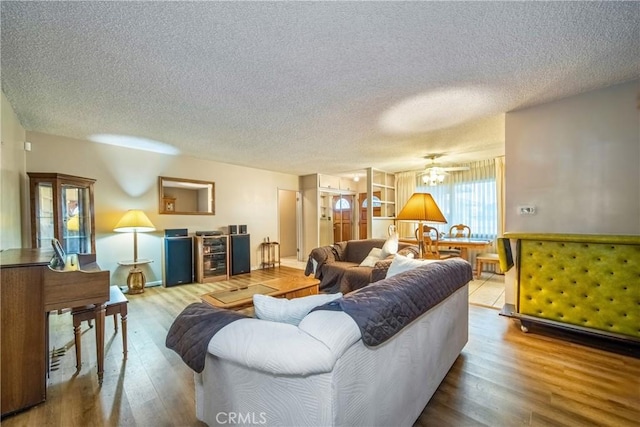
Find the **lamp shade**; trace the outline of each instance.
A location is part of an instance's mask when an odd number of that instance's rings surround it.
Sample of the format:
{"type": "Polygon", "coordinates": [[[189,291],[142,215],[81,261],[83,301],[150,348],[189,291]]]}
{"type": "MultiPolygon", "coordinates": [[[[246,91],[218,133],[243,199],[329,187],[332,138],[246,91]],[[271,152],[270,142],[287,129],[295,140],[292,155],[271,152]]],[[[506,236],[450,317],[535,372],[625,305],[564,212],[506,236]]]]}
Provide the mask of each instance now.
{"type": "Polygon", "coordinates": [[[115,226],[114,231],[119,232],[147,232],[154,231],[155,227],[142,210],[128,210],[125,214],[115,226]]]}
{"type": "Polygon", "coordinates": [[[422,221],[446,223],[447,221],[430,193],[414,193],[396,217],[397,220],[405,220],[422,221]]]}

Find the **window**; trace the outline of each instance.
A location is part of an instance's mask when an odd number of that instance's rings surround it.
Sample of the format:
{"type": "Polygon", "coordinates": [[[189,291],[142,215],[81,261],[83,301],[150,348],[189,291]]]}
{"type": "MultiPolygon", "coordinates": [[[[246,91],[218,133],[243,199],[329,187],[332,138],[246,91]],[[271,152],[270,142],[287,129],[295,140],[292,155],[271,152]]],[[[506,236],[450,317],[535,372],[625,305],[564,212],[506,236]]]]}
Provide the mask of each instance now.
{"type": "MultiPolygon", "coordinates": [[[[372,198],[373,202],[373,205],[371,205],[375,208],[377,207],[381,207],[381,202],[380,198],[375,195],[372,198]]],[[[368,199],[365,199],[362,203],[362,208],[367,208],[368,206],[368,199]]]]}
{"type": "Polygon", "coordinates": [[[336,203],[334,209],[336,211],[346,210],[350,210],[351,206],[348,200],[344,198],[340,198],[336,203]]]}
{"type": "Polygon", "coordinates": [[[433,186],[426,186],[420,181],[416,191],[431,193],[448,222],[447,224],[429,224],[435,227],[441,232],[448,233],[450,227],[456,224],[467,224],[471,229],[473,237],[494,240],[497,236],[497,225],[498,219],[495,169],[492,163],[487,161],[471,165],[470,171],[450,173],[446,178],[444,183],[433,186]]]}

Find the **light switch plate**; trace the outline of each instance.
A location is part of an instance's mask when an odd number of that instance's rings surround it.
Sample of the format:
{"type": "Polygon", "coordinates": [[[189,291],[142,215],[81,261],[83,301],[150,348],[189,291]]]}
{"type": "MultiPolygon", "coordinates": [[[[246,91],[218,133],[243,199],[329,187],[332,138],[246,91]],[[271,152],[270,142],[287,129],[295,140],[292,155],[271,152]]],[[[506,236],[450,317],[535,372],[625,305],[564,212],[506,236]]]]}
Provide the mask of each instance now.
{"type": "Polygon", "coordinates": [[[527,205],[529,206],[520,206],[518,207],[518,211],[520,215],[533,215],[536,213],[536,209],[535,206],[527,205]]]}

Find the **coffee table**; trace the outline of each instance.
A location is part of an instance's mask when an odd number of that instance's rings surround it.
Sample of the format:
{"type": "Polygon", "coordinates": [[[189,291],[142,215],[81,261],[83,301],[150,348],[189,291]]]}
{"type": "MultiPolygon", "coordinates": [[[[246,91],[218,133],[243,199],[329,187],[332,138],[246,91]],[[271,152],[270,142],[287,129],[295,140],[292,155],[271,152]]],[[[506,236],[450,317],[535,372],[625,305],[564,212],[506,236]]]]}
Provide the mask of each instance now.
{"type": "Polygon", "coordinates": [[[206,303],[215,307],[237,310],[244,309],[253,305],[253,294],[260,294],[290,299],[295,298],[318,294],[319,280],[311,277],[291,276],[263,281],[264,282],[249,285],[245,288],[241,289],[233,289],[216,291],[205,294],[201,296],[201,300],[206,303]]]}

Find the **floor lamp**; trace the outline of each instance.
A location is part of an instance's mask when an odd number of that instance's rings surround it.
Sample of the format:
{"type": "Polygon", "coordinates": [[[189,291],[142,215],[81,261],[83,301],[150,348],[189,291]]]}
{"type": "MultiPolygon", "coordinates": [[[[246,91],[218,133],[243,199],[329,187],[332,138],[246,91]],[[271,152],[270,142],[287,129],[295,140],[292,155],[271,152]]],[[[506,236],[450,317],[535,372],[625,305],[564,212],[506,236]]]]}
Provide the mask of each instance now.
{"type": "MultiPolygon", "coordinates": [[[[138,266],[139,262],[137,252],[137,233],[155,231],[155,227],[142,210],[129,210],[120,220],[115,226],[114,231],[119,232],[133,232],[134,236],[134,257],[133,262],[122,262],[121,265],[133,265],[127,278],[128,294],[136,294],[144,292],[146,279],[142,270],[138,266]]],[[[148,263],[149,261],[144,262],[148,263]]]]}
{"type": "Polygon", "coordinates": [[[418,239],[419,253],[420,258],[424,257],[423,250],[423,245],[424,237],[422,231],[422,222],[430,222],[447,223],[447,221],[430,193],[414,193],[396,217],[397,220],[414,221],[418,221],[420,231],[418,239]]]}

